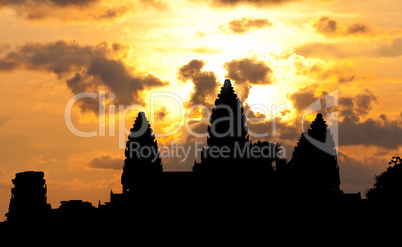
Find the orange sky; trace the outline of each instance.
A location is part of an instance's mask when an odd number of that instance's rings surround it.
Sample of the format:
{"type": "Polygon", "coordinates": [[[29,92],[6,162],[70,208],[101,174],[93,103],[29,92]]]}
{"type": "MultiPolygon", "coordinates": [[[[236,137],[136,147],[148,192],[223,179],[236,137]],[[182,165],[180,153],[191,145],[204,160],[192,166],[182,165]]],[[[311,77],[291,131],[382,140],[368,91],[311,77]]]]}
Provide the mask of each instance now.
{"type": "MultiPolygon", "coordinates": [[[[188,0],[166,1],[128,1],[96,0],[76,1],[19,1],[15,4],[12,0],[0,2],[0,109],[0,221],[7,211],[14,174],[26,170],[43,170],[48,184],[48,200],[55,209],[61,200],[80,199],[95,203],[108,201],[110,189],[119,192],[124,153],[119,147],[119,124],[109,117],[110,104],[117,105],[115,119],[124,117],[117,107],[137,104],[156,113],[151,125],[160,134],[175,130],[180,120],[193,104],[213,104],[218,91],[217,83],[229,77],[233,80],[236,91],[255,112],[261,111],[257,106],[287,105],[286,115],[279,120],[277,137],[267,138],[283,143],[289,156],[301,132],[300,122],[302,110],[325,92],[339,90],[339,160],[341,176],[341,188],[346,192],[365,192],[373,183],[373,176],[384,170],[390,157],[400,153],[402,126],[400,96],[402,92],[402,5],[397,1],[324,1],[306,0],[296,1],[188,0]],[[65,121],[65,107],[71,96],[83,92],[97,92],[115,93],[116,99],[106,101],[106,135],[86,138],[75,136],[67,127],[65,121]],[[158,97],[151,107],[151,95],[162,95],[166,98],[158,97]],[[174,100],[165,96],[173,94],[182,101],[174,100]],[[111,136],[109,128],[114,129],[117,135],[111,136]]],[[[82,101],[73,107],[71,118],[78,129],[87,131],[98,130],[97,103],[82,101]]],[[[180,144],[185,145],[197,141],[183,128],[168,137],[158,138],[160,145],[180,144]]],[[[195,158],[182,162],[178,159],[163,158],[164,170],[191,170],[195,158]]],[[[266,128],[271,120],[267,118],[249,127],[257,130],[266,128]]],[[[132,125],[135,112],[131,112],[126,119],[127,129],[132,125]]],[[[194,126],[204,126],[197,122],[194,126]]]]}

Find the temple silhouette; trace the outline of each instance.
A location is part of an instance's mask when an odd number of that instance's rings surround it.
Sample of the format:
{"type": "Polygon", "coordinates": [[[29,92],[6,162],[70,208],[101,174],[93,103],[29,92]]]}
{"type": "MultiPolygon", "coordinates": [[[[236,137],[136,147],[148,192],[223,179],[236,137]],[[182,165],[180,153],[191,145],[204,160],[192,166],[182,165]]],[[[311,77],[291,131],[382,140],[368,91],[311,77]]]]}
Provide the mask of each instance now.
{"type": "Polygon", "coordinates": [[[51,209],[46,196],[46,184],[43,172],[28,171],[15,174],[7,220],[0,224],[0,237],[3,242],[15,246],[38,244],[42,246],[269,246],[315,246],[347,246],[383,244],[387,241],[401,242],[398,236],[401,226],[388,228],[402,219],[400,207],[402,203],[402,165],[399,157],[394,157],[390,168],[378,177],[373,188],[368,191],[366,199],[362,199],[360,193],[345,194],[340,189],[340,178],[336,155],[322,150],[311,143],[308,137],[325,143],[330,150],[335,150],[335,143],[322,114],[318,113],[307,132],[302,133],[289,162],[279,155],[281,144],[264,141],[250,142],[242,105],[231,84],[227,78],[216,100],[208,128],[207,146],[201,152],[201,162],[194,162],[193,172],[164,172],[155,137],[144,113],[139,113],[129,134],[125,151],[125,157],[121,179],[122,189],[121,193],[111,191],[109,202],[95,206],[88,202],[78,200],[62,201],[59,208],[51,209]],[[155,151],[144,157],[133,151],[142,148],[155,151]],[[255,155],[255,150],[266,150],[269,155],[255,155]]]}

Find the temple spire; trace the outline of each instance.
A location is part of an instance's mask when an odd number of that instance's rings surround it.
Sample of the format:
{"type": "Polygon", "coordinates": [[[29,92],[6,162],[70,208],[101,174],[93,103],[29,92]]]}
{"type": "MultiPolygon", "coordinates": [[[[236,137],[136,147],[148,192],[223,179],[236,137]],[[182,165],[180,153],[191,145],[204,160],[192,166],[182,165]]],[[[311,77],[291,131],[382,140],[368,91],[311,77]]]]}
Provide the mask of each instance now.
{"type": "Polygon", "coordinates": [[[231,88],[232,86],[230,79],[225,79],[224,84],[224,86],[222,87],[227,88],[231,88]]]}
{"type": "Polygon", "coordinates": [[[155,191],[159,181],[162,170],[162,166],[157,144],[153,131],[144,113],[140,111],[130,131],[126,145],[124,166],[121,180],[123,188],[123,194],[132,194],[136,192],[146,194],[152,194],[152,191],[155,191]]]}

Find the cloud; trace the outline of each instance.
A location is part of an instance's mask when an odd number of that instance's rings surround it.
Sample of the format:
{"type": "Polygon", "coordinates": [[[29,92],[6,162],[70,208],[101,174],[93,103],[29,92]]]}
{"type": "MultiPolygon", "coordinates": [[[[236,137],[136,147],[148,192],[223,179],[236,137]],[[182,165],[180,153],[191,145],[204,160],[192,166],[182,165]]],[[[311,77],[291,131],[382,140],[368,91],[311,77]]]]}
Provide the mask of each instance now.
{"type": "Polygon", "coordinates": [[[241,59],[233,59],[232,61],[224,63],[224,67],[227,72],[226,77],[231,79],[235,81],[235,86],[239,92],[242,91],[241,100],[244,102],[248,97],[252,85],[263,85],[272,84],[272,69],[266,65],[263,61],[258,61],[254,59],[248,58],[241,59]]]}
{"type": "Polygon", "coordinates": [[[155,113],[156,115],[156,119],[159,120],[163,120],[169,113],[169,112],[165,106],[163,106],[155,113]]]}
{"type": "MultiPolygon", "coordinates": [[[[150,89],[156,87],[166,86],[169,82],[165,82],[151,74],[146,75],[132,74],[132,68],[126,66],[122,60],[114,57],[117,53],[124,52],[125,46],[120,44],[113,44],[111,48],[104,42],[96,46],[81,46],[74,43],[68,43],[64,41],[59,41],[51,43],[30,43],[18,47],[0,57],[0,71],[8,71],[18,69],[34,70],[45,71],[54,73],[62,80],[64,79],[68,87],[73,94],[84,92],[96,92],[100,87],[116,94],[116,99],[115,103],[127,105],[135,103],[140,104],[145,104],[141,96],[141,92],[146,89],[150,89]]],[[[81,105],[83,111],[90,110],[96,112],[98,107],[96,102],[87,101],[81,105]]]]}
{"type": "MultiPolygon", "coordinates": [[[[361,118],[368,115],[372,109],[373,105],[378,102],[378,96],[374,95],[370,90],[365,89],[361,92],[353,97],[340,97],[338,109],[343,120],[341,118],[338,124],[339,130],[339,145],[360,145],[381,147],[387,149],[397,149],[402,146],[402,139],[398,137],[402,136],[402,128],[401,123],[396,120],[389,120],[386,115],[382,114],[378,119],[369,118],[364,120],[361,118]]],[[[318,98],[313,95],[317,95],[316,88],[317,87],[312,86],[299,89],[295,93],[288,94],[288,98],[292,101],[294,107],[299,114],[318,98]]]]}
{"type": "Polygon", "coordinates": [[[350,118],[357,122],[358,120],[359,122],[360,117],[365,116],[372,110],[373,104],[378,103],[378,96],[374,95],[369,89],[364,89],[362,93],[360,93],[353,97],[340,97],[339,99],[339,103],[340,107],[339,107],[341,115],[342,116],[350,118]]]}
{"type": "Polygon", "coordinates": [[[331,19],[327,17],[322,17],[316,21],[313,25],[315,28],[317,32],[325,34],[334,34],[338,32],[338,23],[334,20],[331,19]]]}
{"type": "Polygon", "coordinates": [[[389,45],[384,45],[380,46],[376,52],[376,55],[380,57],[397,57],[402,55],[402,38],[398,38],[400,39],[396,39],[389,45]]]}
{"type": "Polygon", "coordinates": [[[385,114],[381,114],[377,119],[369,118],[361,122],[361,118],[367,116],[373,108],[373,105],[378,103],[378,96],[374,95],[370,90],[364,89],[362,93],[360,93],[353,97],[339,97],[339,108],[340,114],[343,120],[339,122],[339,145],[371,145],[381,147],[388,149],[396,149],[402,146],[402,140],[398,137],[402,135],[402,125],[396,120],[388,119],[385,114]]]}
{"type": "Polygon", "coordinates": [[[270,19],[242,17],[244,18],[239,19],[235,19],[229,22],[228,24],[220,26],[220,29],[225,32],[231,32],[237,34],[241,34],[245,33],[254,29],[269,27],[273,27],[273,23],[268,20],[270,19]]]}
{"type": "Polygon", "coordinates": [[[105,155],[97,157],[96,157],[89,162],[88,163],[87,165],[91,168],[108,169],[113,169],[120,170],[123,168],[123,164],[124,164],[123,160],[119,158],[114,158],[110,155],[105,155]]]}
{"type": "MultiPolygon", "coordinates": [[[[373,44],[365,44],[360,42],[358,46],[352,45],[348,42],[330,43],[318,43],[316,42],[305,44],[295,49],[296,53],[305,57],[316,57],[339,58],[364,57],[398,57],[402,55],[402,38],[395,38],[391,43],[381,42],[373,44]]],[[[390,36],[387,40],[392,38],[390,36]]]]}
{"type": "Polygon", "coordinates": [[[357,95],[354,100],[355,108],[356,106],[355,110],[358,114],[365,115],[369,113],[369,112],[372,108],[372,104],[377,102],[378,104],[378,96],[375,96],[370,90],[366,89],[365,88],[364,92],[357,95]]]}
{"type": "Polygon", "coordinates": [[[312,26],[315,28],[316,32],[326,35],[331,36],[340,36],[357,35],[374,34],[378,33],[374,30],[374,28],[365,24],[361,23],[357,23],[346,25],[340,25],[337,21],[324,16],[319,19],[313,21],[313,22],[312,26]]]}
{"type": "Polygon", "coordinates": [[[179,68],[177,75],[178,79],[184,82],[190,80],[194,85],[193,91],[188,102],[187,103],[189,107],[198,105],[211,106],[211,102],[208,102],[207,98],[214,98],[217,92],[217,88],[220,84],[217,80],[216,75],[211,71],[201,71],[205,64],[204,61],[200,60],[193,59],[187,64],[179,68]]]}
{"type": "Polygon", "coordinates": [[[331,79],[329,78],[334,78],[336,79],[338,83],[346,83],[354,81],[360,79],[364,78],[363,77],[354,73],[350,68],[331,68],[324,70],[318,74],[318,78],[324,80],[331,79]]]}
{"type": "Polygon", "coordinates": [[[317,56],[320,57],[338,57],[345,58],[353,56],[353,51],[344,52],[343,48],[336,44],[314,43],[310,43],[299,47],[295,49],[296,53],[305,57],[317,56]]]}
{"type": "Polygon", "coordinates": [[[352,24],[348,26],[347,27],[345,33],[346,34],[357,34],[362,33],[362,34],[371,32],[372,29],[368,25],[359,23],[354,23],[356,24],[352,24]]]}
{"type": "Polygon", "coordinates": [[[265,85],[273,83],[271,78],[272,72],[271,68],[266,65],[263,61],[259,61],[249,58],[243,58],[245,59],[234,60],[224,63],[224,67],[227,71],[227,77],[236,81],[237,82],[246,82],[250,84],[257,85],[265,85]]]}
{"type": "Polygon", "coordinates": [[[121,3],[112,7],[108,1],[100,0],[33,0],[20,0],[16,1],[10,0],[2,0],[0,3],[0,7],[6,7],[14,10],[19,17],[31,20],[39,20],[49,18],[53,18],[68,21],[78,21],[106,19],[111,19],[121,17],[133,8],[131,3],[121,3]]]}
{"type": "Polygon", "coordinates": [[[295,2],[298,0],[210,0],[209,2],[212,6],[223,7],[232,7],[240,5],[251,5],[259,7],[264,6],[276,6],[293,2],[295,2]]]}
{"type": "Polygon", "coordinates": [[[296,75],[305,75],[309,77],[313,77],[321,81],[325,80],[326,81],[333,81],[339,83],[346,83],[365,78],[363,76],[355,73],[351,68],[344,66],[329,66],[319,62],[312,60],[308,61],[302,56],[294,54],[296,55],[292,56],[294,65],[296,69],[296,75]]]}
{"type": "Polygon", "coordinates": [[[309,106],[318,99],[314,95],[317,88],[317,87],[318,86],[314,85],[312,86],[308,86],[304,88],[300,88],[300,89],[292,93],[287,93],[287,98],[292,101],[293,106],[297,111],[298,113],[302,113],[309,106]]]}
{"type": "MultiPolygon", "coordinates": [[[[86,6],[98,1],[100,0],[34,0],[35,4],[41,5],[43,4],[55,6],[59,7],[74,6],[86,6]]],[[[20,5],[29,4],[33,1],[27,0],[20,0],[16,1],[10,0],[1,0],[0,5],[6,6],[9,5],[20,5]]]]}
{"type": "Polygon", "coordinates": [[[402,126],[398,121],[394,120],[390,120],[384,119],[384,117],[377,119],[370,118],[362,122],[358,122],[358,118],[351,116],[346,116],[343,121],[339,123],[339,145],[364,145],[368,146],[371,145],[381,147],[388,149],[397,149],[402,146],[402,141],[400,137],[402,134],[402,126]]]}

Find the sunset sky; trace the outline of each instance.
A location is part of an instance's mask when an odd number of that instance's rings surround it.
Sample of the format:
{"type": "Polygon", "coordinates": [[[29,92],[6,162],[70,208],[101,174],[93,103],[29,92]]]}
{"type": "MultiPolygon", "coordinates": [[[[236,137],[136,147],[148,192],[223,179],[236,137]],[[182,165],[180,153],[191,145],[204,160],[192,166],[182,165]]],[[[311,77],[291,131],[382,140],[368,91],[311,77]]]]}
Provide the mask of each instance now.
{"type": "MultiPolygon", "coordinates": [[[[261,118],[249,123],[249,129],[255,133],[269,132],[269,137],[250,137],[254,141],[261,139],[282,143],[289,159],[302,130],[301,119],[305,109],[317,99],[338,89],[339,105],[333,110],[339,113],[339,146],[338,160],[341,178],[341,189],[345,192],[364,192],[374,184],[374,176],[385,170],[391,157],[401,154],[402,137],[402,6],[398,0],[379,1],[371,0],[344,1],[340,0],[174,0],[170,1],[58,0],[0,0],[0,221],[8,210],[10,191],[15,173],[30,170],[44,170],[48,188],[48,202],[56,209],[61,200],[79,199],[95,203],[108,201],[110,190],[121,192],[120,180],[125,152],[119,146],[119,141],[124,143],[126,136],[118,137],[123,129],[117,120],[125,117],[125,127],[130,128],[138,111],[131,111],[127,114],[118,110],[133,104],[143,107],[156,134],[171,133],[157,138],[159,146],[177,144],[187,148],[207,138],[194,137],[181,123],[198,133],[206,131],[207,122],[200,120],[203,114],[198,108],[188,113],[194,105],[212,106],[225,78],[231,79],[245,109],[252,109],[251,114],[261,118]],[[65,123],[65,108],[71,97],[81,92],[106,93],[105,114],[99,112],[97,99],[85,98],[74,104],[70,117],[76,128],[83,131],[99,131],[96,137],[80,137],[71,132],[65,123]],[[262,105],[271,110],[273,105],[280,111],[268,113],[261,111],[262,105]],[[276,132],[272,133],[272,116],[276,116],[276,132]],[[98,136],[105,128],[105,136],[98,136]]],[[[180,157],[162,158],[165,171],[191,170],[196,158],[192,149],[192,156],[181,163],[180,157]]]]}

